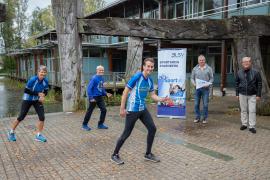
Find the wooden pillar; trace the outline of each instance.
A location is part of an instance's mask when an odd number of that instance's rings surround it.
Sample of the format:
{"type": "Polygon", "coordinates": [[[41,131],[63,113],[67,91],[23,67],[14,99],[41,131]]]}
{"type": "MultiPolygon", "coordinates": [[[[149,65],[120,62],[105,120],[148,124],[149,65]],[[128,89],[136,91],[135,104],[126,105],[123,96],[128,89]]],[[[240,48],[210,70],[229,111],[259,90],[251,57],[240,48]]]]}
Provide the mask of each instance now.
{"type": "MultiPolygon", "coordinates": [[[[265,73],[262,60],[260,45],[259,41],[259,37],[255,36],[247,36],[249,37],[244,37],[236,39],[234,39],[234,45],[235,59],[237,60],[238,66],[239,67],[241,68],[241,62],[243,57],[251,57],[253,66],[253,68],[259,71],[261,75],[262,79],[262,102],[269,102],[270,98],[269,84],[268,84],[265,73]]],[[[239,70],[238,69],[234,69],[235,72],[239,70]]]]}
{"type": "Polygon", "coordinates": [[[164,13],[163,8],[164,10],[163,4],[163,0],[159,0],[159,19],[163,19],[164,17],[164,13]]]}
{"type": "Polygon", "coordinates": [[[129,37],[128,44],[127,56],[126,71],[126,80],[129,80],[132,75],[139,71],[141,71],[142,62],[143,48],[143,40],[142,38],[134,37],[129,37]]]}
{"type": "Polygon", "coordinates": [[[228,0],[224,0],[223,6],[224,4],[223,13],[223,18],[228,18],[228,0]]]}
{"type": "Polygon", "coordinates": [[[39,53],[40,60],[39,58],[40,65],[43,65],[44,61],[43,60],[43,51],[40,55],[39,53]]]}
{"type": "Polygon", "coordinates": [[[108,49],[107,54],[108,52],[108,58],[109,64],[108,62],[109,66],[109,71],[112,72],[113,72],[113,67],[112,54],[112,49],[108,49]]]}
{"type": "Polygon", "coordinates": [[[38,65],[37,54],[34,54],[34,64],[35,70],[34,68],[35,75],[37,73],[38,69],[38,65]]]}
{"type": "Polygon", "coordinates": [[[52,8],[53,14],[56,20],[56,27],[58,43],[59,53],[61,72],[62,92],[63,106],[63,111],[74,111],[78,109],[82,96],[82,89],[84,85],[83,77],[81,73],[82,65],[82,38],[78,31],[78,18],[83,18],[83,12],[84,4],[83,0],[70,1],[64,0],[52,0],[52,8]]]}
{"type": "Polygon", "coordinates": [[[222,43],[222,47],[221,62],[221,79],[220,90],[222,94],[222,96],[225,96],[226,90],[226,81],[227,75],[226,77],[227,73],[227,49],[225,40],[223,40],[222,43]]]}

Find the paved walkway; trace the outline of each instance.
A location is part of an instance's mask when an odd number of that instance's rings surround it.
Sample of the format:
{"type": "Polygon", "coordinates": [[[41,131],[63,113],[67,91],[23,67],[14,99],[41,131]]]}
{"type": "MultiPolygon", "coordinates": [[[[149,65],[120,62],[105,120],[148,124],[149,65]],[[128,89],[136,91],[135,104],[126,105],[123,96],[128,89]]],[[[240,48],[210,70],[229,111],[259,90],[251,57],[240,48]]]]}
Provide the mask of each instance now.
{"type": "MultiPolygon", "coordinates": [[[[270,122],[269,117],[258,117],[257,135],[246,131],[239,131],[240,123],[237,102],[231,97],[219,97],[213,99],[210,103],[209,111],[210,117],[207,125],[193,123],[193,117],[192,111],[193,102],[188,102],[188,116],[186,120],[164,118],[154,118],[158,129],[153,148],[153,152],[161,158],[161,163],[153,163],[144,161],[143,157],[146,145],[146,131],[141,122],[137,123],[133,133],[121,149],[121,156],[125,162],[121,167],[110,162],[110,156],[114,148],[116,141],[124,127],[124,120],[118,116],[119,107],[109,107],[106,123],[111,127],[107,130],[97,130],[96,126],[100,112],[96,109],[89,124],[94,128],[89,132],[81,131],[80,126],[85,112],[68,114],[62,113],[46,114],[46,127],[44,134],[48,139],[47,144],[34,141],[34,132],[37,116],[28,116],[17,129],[17,142],[7,142],[6,135],[11,119],[7,118],[0,120],[0,179],[100,179],[212,179],[226,179],[265,180],[270,179],[270,122]]],[[[155,117],[155,105],[149,105],[150,112],[155,117]]]]}

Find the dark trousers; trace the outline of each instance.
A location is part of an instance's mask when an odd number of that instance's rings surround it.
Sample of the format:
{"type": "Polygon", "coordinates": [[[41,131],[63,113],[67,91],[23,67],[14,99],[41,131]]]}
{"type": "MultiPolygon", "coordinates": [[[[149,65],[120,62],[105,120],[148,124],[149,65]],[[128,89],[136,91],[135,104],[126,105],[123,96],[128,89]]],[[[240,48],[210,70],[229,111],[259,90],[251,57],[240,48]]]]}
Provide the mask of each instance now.
{"type": "Polygon", "coordinates": [[[107,110],[105,104],[105,103],[102,96],[96,96],[95,98],[94,96],[95,102],[90,102],[89,100],[89,106],[86,113],[84,118],[83,125],[87,125],[91,117],[93,111],[96,105],[98,106],[101,112],[100,117],[98,124],[99,125],[104,123],[106,115],[107,110]]]}
{"type": "Polygon", "coordinates": [[[42,103],[37,100],[33,101],[23,100],[21,107],[21,109],[19,117],[17,119],[18,121],[22,121],[24,119],[32,105],[34,106],[35,110],[38,115],[40,121],[44,121],[45,119],[44,111],[44,107],[42,103]]]}
{"type": "Polygon", "coordinates": [[[128,112],[127,116],[126,114],[125,126],[124,130],[117,142],[116,147],[114,151],[114,155],[119,153],[120,149],[124,143],[125,141],[130,135],[134,127],[137,120],[140,119],[143,124],[144,124],[148,131],[147,140],[147,147],[146,154],[152,153],[151,152],[151,150],[155,135],[156,131],[156,127],[151,116],[151,115],[147,109],[144,110],[139,112],[128,112]]]}

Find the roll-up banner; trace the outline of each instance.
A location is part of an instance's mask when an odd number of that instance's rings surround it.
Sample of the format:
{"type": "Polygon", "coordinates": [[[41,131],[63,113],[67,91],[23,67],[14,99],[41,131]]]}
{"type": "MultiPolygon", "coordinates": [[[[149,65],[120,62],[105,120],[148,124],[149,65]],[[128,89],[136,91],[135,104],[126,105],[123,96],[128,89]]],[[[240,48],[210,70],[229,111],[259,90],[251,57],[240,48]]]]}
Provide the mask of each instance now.
{"type": "Polygon", "coordinates": [[[185,86],[186,74],[186,59],[187,51],[184,47],[180,49],[160,49],[158,52],[158,95],[161,97],[168,97],[171,99],[166,102],[162,102],[158,103],[157,110],[157,117],[183,118],[186,118],[186,90],[185,86]]]}

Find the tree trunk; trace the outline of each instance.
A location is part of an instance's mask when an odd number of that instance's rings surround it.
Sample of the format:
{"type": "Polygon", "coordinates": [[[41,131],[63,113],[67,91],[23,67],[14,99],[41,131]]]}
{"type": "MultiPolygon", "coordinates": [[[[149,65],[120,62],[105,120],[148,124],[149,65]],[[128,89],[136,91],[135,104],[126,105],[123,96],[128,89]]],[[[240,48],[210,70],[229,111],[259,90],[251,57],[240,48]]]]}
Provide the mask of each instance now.
{"type": "Polygon", "coordinates": [[[142,62],[143,48],[143,39],[141,38],[133,37],[129,37],[128,44],[127,56],[126,71],[126,81],[130,79],[131,76],[135,73],[139,71],[141,71],[142,62]]]}
{"type": "Polygon", "coordinates": [[[232,51],[236,52],[236,57],[238,66],[235,70],[236,73],[241,67],[241,62],[243,57],[251,57],[254,69],[258,70],[260,72],[262,79],[262,104],[269,103],[270,101],[270,95],[269,86],[266,77],[263,65],[260,46],[259,39],[259,37],[249,36],[250,37],[246,37],[235,39],[234,40],[234,46],[232,47],[236,48],[232,51]]]}
{"type": "Polygon", "coordinates": [[[6,18],[6,8],[5,4],[0,3],[0,22],[4,22],[6,18]]]}
{"type": "Polygon", "coordinates": [[[59,55],[60,61],[61,79],[62,85],[63,107],[64,112],[77,110],[81,95],[81,75],[82,53],[81,38],[78,33],[77,18],[83,17],[83,0],[77,0],[76,1],[70,0],[52,0],[53,13],[55,17],[56,21],[56,26],[58,41],[59,55]]]}

